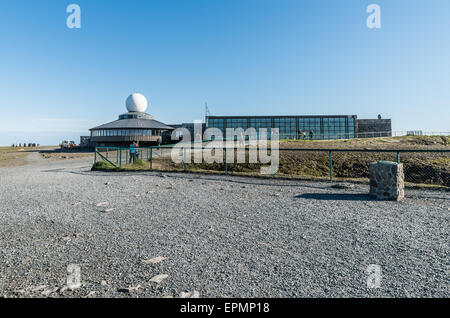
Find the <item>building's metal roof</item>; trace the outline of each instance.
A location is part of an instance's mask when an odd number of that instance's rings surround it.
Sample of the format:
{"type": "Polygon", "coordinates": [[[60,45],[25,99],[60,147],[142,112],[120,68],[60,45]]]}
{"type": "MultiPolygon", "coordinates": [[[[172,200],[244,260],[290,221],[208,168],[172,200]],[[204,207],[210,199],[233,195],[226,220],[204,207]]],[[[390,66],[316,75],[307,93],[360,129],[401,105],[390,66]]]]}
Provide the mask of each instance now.
{"type": "Polygon", "coordinates": [[[352,117],[357,118],[357,115],[268,115],[266,116],[206,116],[206,119],[255,119],[274,118],[341,118],[352,117]]]}
{"type": "Polygon", "coordinates": [[[89,130],[108,129],[162,129],[173,130],[174,128],[167,125],[158,121],[151,119],[142,119],[133,118],[129,119],[121,119],[92,128],[89,130]]]}

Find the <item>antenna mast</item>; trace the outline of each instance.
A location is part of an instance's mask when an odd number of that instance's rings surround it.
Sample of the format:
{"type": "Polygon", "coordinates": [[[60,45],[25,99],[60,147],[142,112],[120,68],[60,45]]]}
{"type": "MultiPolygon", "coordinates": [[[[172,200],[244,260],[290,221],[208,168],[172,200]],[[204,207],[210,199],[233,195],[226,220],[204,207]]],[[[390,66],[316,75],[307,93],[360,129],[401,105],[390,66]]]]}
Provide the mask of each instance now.
{"type": "Polygon", "coordinates": [[[205,102],[205,118],[210,116],[210,113],[207,102],[205,102]]]}

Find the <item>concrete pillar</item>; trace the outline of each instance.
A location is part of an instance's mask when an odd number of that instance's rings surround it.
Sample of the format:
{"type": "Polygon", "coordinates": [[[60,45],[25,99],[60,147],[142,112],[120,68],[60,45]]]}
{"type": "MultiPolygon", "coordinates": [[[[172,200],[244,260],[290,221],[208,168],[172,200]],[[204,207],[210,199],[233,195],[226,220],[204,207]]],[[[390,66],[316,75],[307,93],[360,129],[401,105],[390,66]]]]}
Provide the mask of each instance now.
{"type": "Polygon", "coordinates": [[[369,170],[370,174],[370,195],[371,195],[380,200],[392,200],[399,201],[404,198],[404,177],[403,164],[387,161],[378,161],[370,164],[369,170]]]}

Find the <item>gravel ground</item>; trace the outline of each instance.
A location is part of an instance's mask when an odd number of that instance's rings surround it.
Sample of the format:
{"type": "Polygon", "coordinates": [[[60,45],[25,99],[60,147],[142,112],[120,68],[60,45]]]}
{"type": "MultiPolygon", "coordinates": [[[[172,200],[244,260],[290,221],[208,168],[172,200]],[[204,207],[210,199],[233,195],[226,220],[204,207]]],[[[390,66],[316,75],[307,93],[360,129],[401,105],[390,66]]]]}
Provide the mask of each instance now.
{"type": "Polygon", "coordinates": [[[450,192],[409,190],[404,202],[381,202],[370,200],[367,186],[357,185],[352,189],[335,189],[324,183],[185,174],[90,172],[91,160],[46,161],[33,154],[25,167],[0,169],[0,297],[177,297],[181,296],[228,297],[449,297],[449,236],[450,192]],[[381,288],[368,288],[366,268],[371,264],[381,265],[381,288]],[[65,288],[70,264],[75,264],[81,268],[81,287],[73,290],[65,288]]]}

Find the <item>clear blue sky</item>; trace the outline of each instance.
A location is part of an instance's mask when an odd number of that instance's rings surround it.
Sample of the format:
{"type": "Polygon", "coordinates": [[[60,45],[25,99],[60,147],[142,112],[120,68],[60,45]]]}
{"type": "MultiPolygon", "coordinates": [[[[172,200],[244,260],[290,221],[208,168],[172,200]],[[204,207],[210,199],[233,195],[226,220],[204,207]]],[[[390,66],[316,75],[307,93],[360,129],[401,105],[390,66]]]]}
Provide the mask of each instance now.
{"type": "Polygon", "coordinates": [[[114,120],[124,111],[125,98],[134,91],[145,93],[150,102],[149,112],[159,120],[168,124],[186,122],[204,118],[204,101],[208,102],[213,115],[331,114],[356,114],[361,118],[374,118],[379,114],[393,119],[393,131],[420,129],[427,131],[450,131],[450,1],[379,0],[375,1],[349,0],[148,0],[109,1],[77,0],[70,1],[54,0],[1,0],[0,8],[0,144],[29,141],[55,145],[61,139],[74,139],[96,125],[114,120]],[[78,30],[66,28],[66,6],[71,3],[78,3],[82,10],[82,28],[78,30]],[[381,6],[382,27],[379,31],[366,28],[366,7],[373,2],[381,6]]]}

